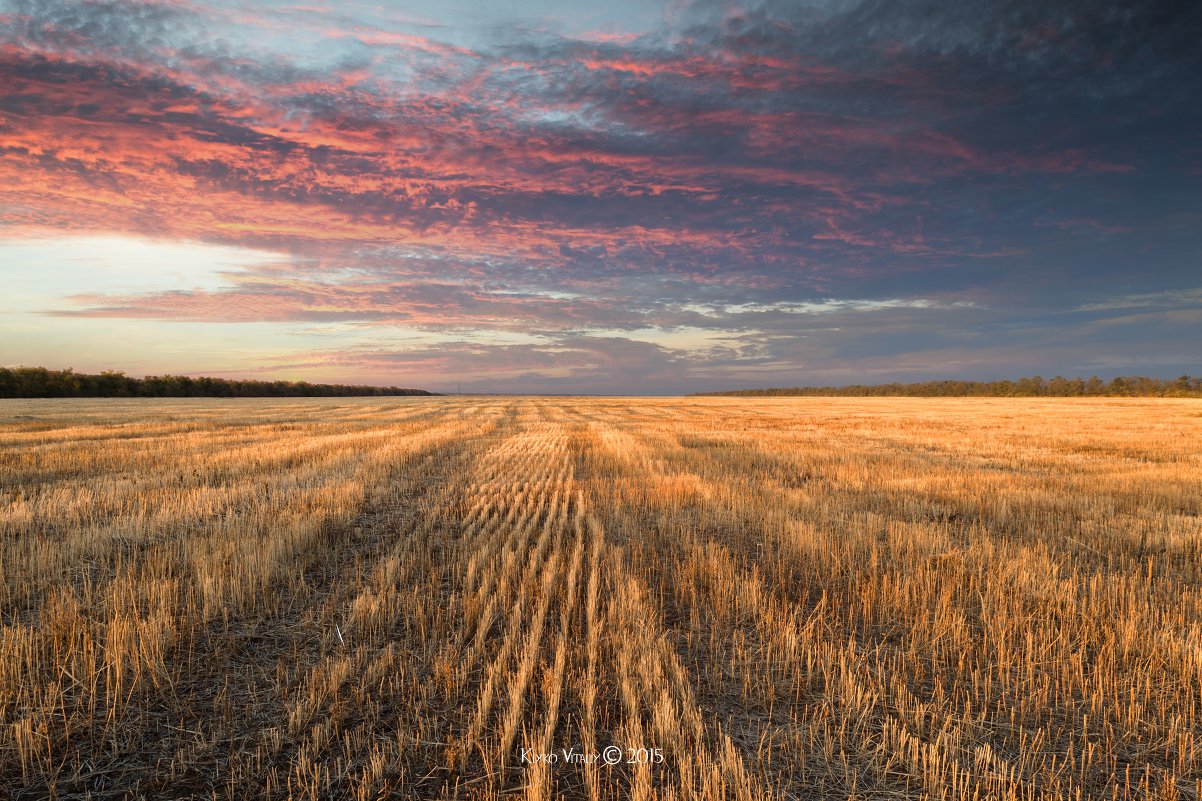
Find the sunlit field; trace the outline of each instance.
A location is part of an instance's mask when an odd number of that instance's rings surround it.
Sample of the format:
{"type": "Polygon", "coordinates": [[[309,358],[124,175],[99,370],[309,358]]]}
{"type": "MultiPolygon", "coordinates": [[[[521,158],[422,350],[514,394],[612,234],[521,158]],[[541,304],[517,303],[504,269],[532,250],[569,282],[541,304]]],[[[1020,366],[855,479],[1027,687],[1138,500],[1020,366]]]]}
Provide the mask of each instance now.
{"type": "Polygon", "coordinates": [[[444,398],[0,401],[0,798],[332,798],[809,799],[1200,799],[1202,788],[1202,402],[1188,400],[444,398]]]}

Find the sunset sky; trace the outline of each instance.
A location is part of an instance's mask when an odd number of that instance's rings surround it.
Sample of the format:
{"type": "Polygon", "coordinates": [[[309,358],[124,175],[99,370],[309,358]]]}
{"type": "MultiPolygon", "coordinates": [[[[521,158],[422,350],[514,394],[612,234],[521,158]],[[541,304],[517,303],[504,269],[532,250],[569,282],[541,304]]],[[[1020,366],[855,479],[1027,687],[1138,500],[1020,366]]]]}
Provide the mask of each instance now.
{"type": "Polygon", "coordinates": [[[392,384],[448,391],[662,393],[745,387],[963,378],[1202,373],[1202,3],[890,0],[478,2],[85,2],[0,0],[0,365],[392,384]]]}

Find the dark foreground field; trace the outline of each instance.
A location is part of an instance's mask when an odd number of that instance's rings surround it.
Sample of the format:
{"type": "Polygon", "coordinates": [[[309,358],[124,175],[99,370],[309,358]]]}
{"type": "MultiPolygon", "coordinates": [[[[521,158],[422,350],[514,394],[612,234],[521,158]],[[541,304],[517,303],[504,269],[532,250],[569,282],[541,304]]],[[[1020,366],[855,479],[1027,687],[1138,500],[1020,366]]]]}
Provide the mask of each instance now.
{"type": "Polygon", "coordinates": [[[378,398],[250,401],[0,401],[0,798],[446,798],[719,799],[1202,798],[1202,402],[1189,400],[631,399],[378,398]]]}

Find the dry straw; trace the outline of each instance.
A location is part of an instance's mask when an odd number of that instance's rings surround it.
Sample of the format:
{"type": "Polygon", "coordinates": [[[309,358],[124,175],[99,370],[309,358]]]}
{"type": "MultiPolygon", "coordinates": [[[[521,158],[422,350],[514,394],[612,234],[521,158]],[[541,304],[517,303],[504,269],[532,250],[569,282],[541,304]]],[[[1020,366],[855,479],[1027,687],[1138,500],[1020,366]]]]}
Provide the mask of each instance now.
{"type": "Polygon", "coordinates": [[[1202,766],[1202,406],[1191,400],[682,399],[668,400],[393,398],[249,401],[5,401],[0,414],[0,786],[20,797],[380,798],[390,793],[426,798],[746,799],[829,798],[1200,799],[1202,766]],[[624,755],[619,764],[565,758],[614,746],[624,755]]]}

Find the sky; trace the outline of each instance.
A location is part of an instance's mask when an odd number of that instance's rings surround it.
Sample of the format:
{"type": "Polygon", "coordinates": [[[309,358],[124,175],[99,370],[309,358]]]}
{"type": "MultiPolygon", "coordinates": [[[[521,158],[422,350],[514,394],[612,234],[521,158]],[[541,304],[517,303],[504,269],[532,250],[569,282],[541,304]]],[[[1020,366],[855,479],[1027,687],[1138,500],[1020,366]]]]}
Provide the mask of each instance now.
{"type": "Polygon", "coordinates": [[[0,0],[0,365],[400,385],[441,391],[665,394],[734,388],[1057,375],[1202,373],[1202,3],[1026,0],[769,0],[753,3],[702,0],[263,2],[0,0]]]}

